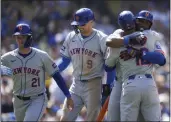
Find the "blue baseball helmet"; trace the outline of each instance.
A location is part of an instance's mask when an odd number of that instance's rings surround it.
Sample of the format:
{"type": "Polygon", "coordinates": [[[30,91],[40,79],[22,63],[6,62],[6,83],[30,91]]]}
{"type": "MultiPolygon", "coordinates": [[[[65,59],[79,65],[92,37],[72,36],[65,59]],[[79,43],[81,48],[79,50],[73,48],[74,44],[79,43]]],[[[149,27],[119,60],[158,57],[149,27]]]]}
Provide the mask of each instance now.
{"type": "Polygon", "coordinates": [[[74,26],[77,25],[75,26],[80,26],[84,25],[90,21],[90,20],[94,20],[95,18],[94,19],[94,14],[92,10],[88,8],[82,8],[78,10],[77,10],[74,15],[74,21],[70,24],[74,26]]]}
{"type": "Polygon", "coordinates": [[[152,23],[153,19],[153,15],[148,11],[147,10],[144,10],[140,11],[136,17],[136,18],[140,19],[144,19],[147,20],[152,23]]]}
{"type": "Polygon", "coordinates": [[[124,10],[126,11],[123,11],[119,14],[118,21],[119,26],[124,30],[129,30],[135,28],[135,21],[134,14],[130,11],[124,10]]]}
{"type": "Polygon", "coordinates": [[[31,46],[33,40],[32,37],[32,31],[29,25],[24,23],[20,23],[22,24],[17,24],[14,30],[14,32],[13,36],[21,35],[25,35],[28,36],[26,41],[25,42],[24,47],[27,48],[31,46]]]}

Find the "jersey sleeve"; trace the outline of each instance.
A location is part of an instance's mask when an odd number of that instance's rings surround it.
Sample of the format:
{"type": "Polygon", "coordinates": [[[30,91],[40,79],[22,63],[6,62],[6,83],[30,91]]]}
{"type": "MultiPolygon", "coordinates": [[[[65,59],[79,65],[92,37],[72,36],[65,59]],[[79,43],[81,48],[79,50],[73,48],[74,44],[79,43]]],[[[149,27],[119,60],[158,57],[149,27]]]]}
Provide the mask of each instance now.
{"type": "Polygon", "coordinates": [[[109,67],[114,67],[119,59],[119,57],[120,49],[118,48],[108,48],[109,51],[108,52],[107,59],[105,61],[105,65],[107,65],[109,67]]]}
{"type": "Polygon", "coordinates": [[[154,51],[156,51],[162,53],[164,56],[164,52],[161,45],[159,41],[156,41],[154,47],[154,51]]]}
{"type": "Polygon", "coordinates": [[[111,41],[112,38],[121,37],[123,33],[123,30],[119,29],[116,30],[106,38],[106,41],[111,41]]]}
{"type": "Polygon", "coordinates": [[[163,36],[159,33],[155,31],[151,31],[152,35],[153,35],[152,39],[153,39],[156,41],[152,44],[154,44],[154,51],[157,51],[163,54],[164,56],[164,49],[163,51],[162,46],[160,42],[163,40],[163,36]]]}
{"type": "Polygon", "coordinates": [[[123,30],[122,29],[118,29],[114,31],[112,35],[116,36],[121,37],[123,33],[123,30]]]}
{"type": "Polygon", "coordinates": [[[46,52],[43,57],[43,61],[45,70],[51,77],[55,72],[59,71],[58,67],[51,57],[50,57],[46,52]]]}
{"type": "Polygon", "coordinates": [[[1,65],[3,65],[9,67],[10,67],[9,62],[8,62],[6,54],[5,53],[2,57],[1,55],[1,65]]]}
{"type": "Polygon", "coordinates": [[[101,51],[105,60],[107,57],[107,50],[106,41],[107,35],[103,37],[100,42],[101,51]]]}
{"type": "Polygon", "coordinates": [[[60,53],[63,57],[70,58],[69,49],[68,42],[70,41],[70,37],[71,33],[69,34],[68,34],[60,50],[60,53]]]}

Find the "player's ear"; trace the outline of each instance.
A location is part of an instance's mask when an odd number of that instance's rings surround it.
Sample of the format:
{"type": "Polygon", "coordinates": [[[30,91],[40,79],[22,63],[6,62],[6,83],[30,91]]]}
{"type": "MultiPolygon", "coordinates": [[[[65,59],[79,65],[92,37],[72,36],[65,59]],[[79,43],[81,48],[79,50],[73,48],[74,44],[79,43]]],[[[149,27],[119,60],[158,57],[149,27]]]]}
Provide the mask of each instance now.
{"type": "Polygon", "coordinates": [[[94,25],[94,21],[92,20],[89,22],[93,25],[94,25]]]}

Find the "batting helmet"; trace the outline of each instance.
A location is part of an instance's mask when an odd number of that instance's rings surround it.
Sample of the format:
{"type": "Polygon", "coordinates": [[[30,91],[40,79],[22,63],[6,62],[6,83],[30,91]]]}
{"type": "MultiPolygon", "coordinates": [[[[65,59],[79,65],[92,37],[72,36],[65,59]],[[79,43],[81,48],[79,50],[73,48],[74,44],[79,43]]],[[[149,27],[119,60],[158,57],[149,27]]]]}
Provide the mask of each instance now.
{"type": "Polygon", "coordinates": [[[21,35],[25,35],[28,36],[26,41],[25,42],[24,47],[27,48],[31,46],[33,40],[32,37],[32,31],[29,25],[24,23],[16,25],[13,36],[21,35]]]}
{"type": "Polygon", "coordinates": [[[81,26],[86,24],[87,23],[91,20],[94,20],[94,14],[92,10],[88,8],[82,8],[78,10],[77,10],[74,15],[74,21],[70,24],[72,25],[76,26],[74,25],[78,26],[77,25],[81,26]]]}
{"type": "Polygon", "coordinates": [[[129,30],[134,28],[135,27],[135,23],[134,18],[135,20],[134,15],[131,11],[122,11],[119,15],[118,19],[118,23],[120,27],[124,30],[129,30]]]}
{"type": "Polygon", "coordinates": [[[147,20],[152,23],[153,19],[153,15],[148,11],[147,10],[144,10],[140,11],[136,17],[136,18],[140,19],[144,19],[147,20]]]}

